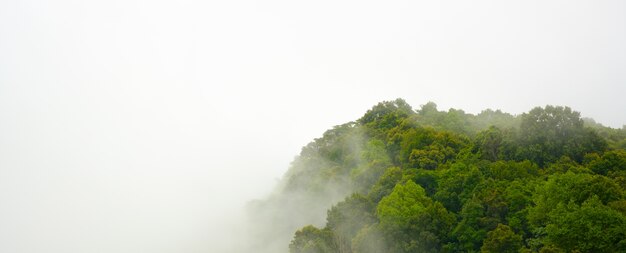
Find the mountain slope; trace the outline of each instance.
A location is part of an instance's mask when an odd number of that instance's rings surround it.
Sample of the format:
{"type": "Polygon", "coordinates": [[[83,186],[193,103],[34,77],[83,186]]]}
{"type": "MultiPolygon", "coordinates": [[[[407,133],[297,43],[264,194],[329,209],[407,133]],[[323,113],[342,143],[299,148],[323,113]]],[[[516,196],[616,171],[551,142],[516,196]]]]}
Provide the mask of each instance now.
{"type": "Polygon", "coordinates": [[[248,208],[252,245],[255,252],[477,252],[559,251],[614,252],[626,250],[626,171],[625,130],[608,128],[594,122],[580,118],[580,114],[567,107],[552,106],[538,107],[524,114],[516,116],[498,111],[486,110],[477,115],[467,114],[461,110],[438,111],[434,103],[428,103],[415,110],[402,99],[379,103],[358,120],[334,128],[304,147],[272,196],[265,200],[252,203],[248,208]]]}

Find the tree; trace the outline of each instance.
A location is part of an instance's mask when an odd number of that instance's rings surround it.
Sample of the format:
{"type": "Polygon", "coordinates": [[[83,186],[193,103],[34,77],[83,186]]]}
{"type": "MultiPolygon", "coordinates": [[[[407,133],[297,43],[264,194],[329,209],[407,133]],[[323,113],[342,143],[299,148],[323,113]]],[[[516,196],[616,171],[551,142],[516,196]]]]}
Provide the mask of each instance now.
{"type": "Polygon", "coordinates": [[[522,237],[514,232],[508,225],[498,224],[495,229],[487,233],[487,236],[483,243],[481,248],[481,252],[488,253],[517,253],[522,246],[522,237]]]}
{"type": "Polygon", "coordinates": [[[487,228],[484,223],[485,212],[484,207],[478,198],[472,198],[465,203],[460,213],[461,220],[452,232],[452,236],[457,242],[455,251],[472,252],[479,250],[482,243],[485,238],[487,231],[491,228],[487,228]]]}
{"type": "Polygon", "coordinates": [[[623,195],[622,189],[614,182],[610,179],[600,175],[578,174],[569,172],[564,174],[557,174],[550,176],[544,184],[537,188],[533,195],[534,207],[530,208],[528,216],[530,222],[535,228],[542,227],[546,224],[551,213],[559,205],[565,205],[571,202],[577,205],[581,204],[590,198],[594,196],[604,204],[621,199],[623,195]]]}
{"type": "Polygon", "coordinates": [[[431,200],[427,197],[424,189],[412,181],[408,181],[405,183],[396,185],[391,193],[380,201],[377,207],[377,214],[382,227],[392,230],[406,225],[412,216],[424,210],[431,200]]]}
{"type": "Polygon", "coordinates": [[[490,128],[479,133],[476,139],[476,144],[475,144],[478,148],[478,152],[480,153],[482,158],[487,159],[491,161],[496,161],[500,157],[500,153],[503,142],[503,134],[501,130],[495,126],[488,127],[490,128]]]}
{"type": "Polygon", "coordinates": [[[353,239],[352,243],[352,247],[353,253],[388,253],[387,246],[383,235],[379,229],[379,225],[371,225],[363,228],[358,232],[357,236],[353,239]]]}
{"type": "Polygon", "coordinates": [[[569,252],[575,251],[586,252],[622,252],[626,251],[626,217],[617,211],[603,205],[598,197],[594,196],[579,206],[572,201],[567,204],[559,204],[555,210],[550,215],[550,220],[546,228],[548,244],[553,244],[569,252]]]}
{"type": "Polygon", "coordinates": [[[290,253],[333,253],[337,251],[337,247],[333,240],[333,236],[331,231],[326,229],[321,230],[313,226],[309,225],[296,232],[294,238],[289,246],[290,253]]]}
{"type": "Polygon", "coordinates": [[[439,202],[432,202],[424,211],[417,214],[415,216],[410,222],[410,230],[416,231],[413,233],[418,235],[417,243],[413,245],[416,252],[440,252],[443,243],[449,241],[448,235],[456,222],[456,218],[453,213],[451,213],[439,202]]]}
{"type": "Polygon", "coordinates": [[[393,101],[386,101],[379,103],[371,109],[366,112],[364,116],[360,118],[357,122],[366,127],[368,134],[374,137],[384,138],[387,131],[399,125],[402,121],[415,113],[409,104],[408,104],[402,99],[399,98],[393,101]]]}
{"type": "Polygon", "coordinates": [[[345,252],[350,252],[352,240],[363,227],[376,222],[376,218],[374,214],[374,205],[365,197],[358,194],[353,194],[330,209],[327,214],[327,222],[326,227],[332,231],[340,253],[345,252]]]}
{"type": "Polygon", "coordinates": [[[586,157],[586,165],[594,172],[602,175],[606,175],[610,172],[617,171],[626,171],[626,150],[613,150],[604,153],[601,157],[596,154],[593,154],[586,157]]]}
{"type": "Polygon", "coordinates": [[[402,180],[403,174],[402,170],[398,167],[392,167],[388,168],[375,185],[371,188],[369,194],[368,192],[368,197],[373,201],[378,202],[384,197],[390,194],[393,190],[396,184],[402,180]]]}
{"type": "Polygon", "coordinates": [[[537,107],[526,113],[521,116],[521,121],[519,139],[520,148],[518,151],[518,159],[528,159],[538,164],[542,167],[547,164],[555,161],[564,155],[569,157],[578,162],[582,161],[586,153],[596,152],[600,152],[606,149],[607,145],[606,141],[599,137],[596,132],[589,128],[585,128],[579,112],[573,111],[568,107],[552,106],[547,105],[545,108],[537,107]]]}
{"type": "Polygon", "coordinates": [[[369,140],[361,152],[361,165],[351,172],[351,176],[358,192],[365,192],[373,186],[388,168],[392,166],[391,162],[385,148],[385,144],[381,141],[377,139],[369,140]]]}
{"type": "Polygon", "coordinates": [[[411,223],[417,215],[425,211],[427,206],[432,202],[426,195],[423,188],[409,180],[403,184],[397,184],[392,192],[381,200],[377,207],[377,213],[380,223],[380,230],[384,233],[388,243],[388,252],[415,252],[412,245],[416,243],[415,239],[419,235],[419,231],[411,228],[411,223]]]}
{"type": "Polygon", "coordinates": [[[386,253],[441,252],[626,252],[626,152],[621,145],[626,142],[626,131],[585,123],[580,119],[580,114],[566,107],[537,107],[519,117],[489,109],[475,116],[456,109],[440,112],[432,101],[415,112],[403,99],[379,103],[357,121],[334,127],[302,149],[276,192],[266,201],[255,204],[256,219],[276,233],[260,235],[259,231],[254,231],[259,239],[285,245],[291,238],[290,251],[296,253],[386,253]],[[293,234],[295,224],[318,224],[326,211],[325,228],[305,226],[293,234]]]}

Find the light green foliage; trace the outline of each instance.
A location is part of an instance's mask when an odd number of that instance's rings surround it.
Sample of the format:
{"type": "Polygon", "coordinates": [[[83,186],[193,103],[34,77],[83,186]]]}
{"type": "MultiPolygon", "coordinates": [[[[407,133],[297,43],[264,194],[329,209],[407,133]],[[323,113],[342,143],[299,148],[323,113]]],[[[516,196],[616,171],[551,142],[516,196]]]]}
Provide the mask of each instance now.
{"type": "Polygon", "coordinates": [[[336,252],[336,246],[333,241],[333,236],[331,231],[322,229],[321,230],[313,226],[307,226],[296,232],[294,238],[289,246],[290,253],[327,253],[336,252]]]}
{"type": "Polygon", "coordinates": [[[447,235],[455,223],[455,219],[454,215],[447,211],[443,205],[438,202],[434,202],[427,197],[423,188],[409,180],[402,184],[397,184],[392,193],[380,201],[377,208],[377,212],[380,222],[380,229],[384,234],[389,247],[389,252],[436,252],[440,251],[442,242],[447,241],[448,237],[447,235]]]}
{"type": "Polygon", "coordinates": [[[377,214],[382,226],[386,228],[394,229],[408,224],[409,220],[413,215],[422,211],[431,201],[427,196],[423,188],[411,181],[407,181],[406,183],[396,185],[391,193],[380,201],[377,207],[377,214]]]}

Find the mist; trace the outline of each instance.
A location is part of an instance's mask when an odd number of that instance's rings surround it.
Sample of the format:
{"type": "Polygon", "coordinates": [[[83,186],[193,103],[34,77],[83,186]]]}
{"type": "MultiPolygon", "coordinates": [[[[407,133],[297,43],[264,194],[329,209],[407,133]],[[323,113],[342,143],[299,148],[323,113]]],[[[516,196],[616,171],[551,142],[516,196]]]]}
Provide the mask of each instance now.
{"type": "MultiPolygon", "coordinates": [[[[605,125],[620,129],[626,122],[626,114],[620,113],[626,106],[626,49],[626,3],[619,1],[529,1],[510,3],[495,1],[429,3],[409,1],[327,1],[305,2],[281,1],[26,1],[1,1],[0,7],[0,252],[239,252],[246,228],[245,209],[253,200],[268,198],[302,147],[334,126],[357,119],[377,102],[402,97],[416,106],[435,100],[441,109],[461,108],[475,114],[488,107],[518,114],[540,104],[567,105],[605,125]]],[[[319,208],[325,215],[326,205],[319,208]]]]}

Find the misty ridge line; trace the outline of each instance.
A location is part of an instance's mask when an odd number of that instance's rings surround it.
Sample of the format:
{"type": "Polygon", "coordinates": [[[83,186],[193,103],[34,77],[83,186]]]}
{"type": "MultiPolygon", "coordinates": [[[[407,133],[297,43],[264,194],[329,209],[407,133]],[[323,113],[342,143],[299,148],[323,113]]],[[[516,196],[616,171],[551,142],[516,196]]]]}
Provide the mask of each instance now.
{"type": "MultiPolygon", "coordinates": [[[[430,102],[415,110],[402,99],[380,102],[358,120],[334,127],[304,147],[269,197],[250,202],[247,207],[247,244],[241,252],[289,252],[293,253],[352,252],[450,252],[470,251],[500,252],[521,250],[531,252],[549,249],[605,250],[609,252],[621,249],[618,242],[626,229],[604,234],[608,239],[597,245],[585,246],[581,243],[567,246],[568,231],[544,235],[532,232],[538,229],[554,228],[547,214],[558,211],[553,207],[558,203],[544,203],[535,197],[553,194],[543,189],[556,188],[561,180],[573,180],[580,184],[601,180],[603,184],[614,188],[607,198],[598,203],[591,196],[577,201],[578,205],[594,202],[595,208],[609,212],[616,223],[612,227],[626,225],[626,213],[618,213],[624,201],[624,184],[606,177],[611,173],[615,176],[626,178],[626,126],[621,129],[606,127],[567,107],[555,106],[536,107],[527,113],[513,115],[497,110],[487,109],[475,115],[456,109],[438,111],[436,103],[430,102]],[[506,210],[466,213],[472,208],[481,207],[490,210],[496,207],[489,196],[491,190],[505,197],[517,191],[527,199],[516,207],[505,198],[499,205],[509,206],[506,210]],[[619,167],[601,168],[605,159],[621,160],[619,167]],[[488,220],[488,223],[474,223],[477,218],[488,220]],[[497,236],[506,236],[505,242],[498,241],[497,236]]],[[[575,193],[582,190],[575,184],[568,191],[575,193]]],[[[598,221],[592,219],[589,226],[597,226],[598,221]]],[[[560,222],[565,227],[572,224],[560,222]]]]}
{"type": "Polygon", "coordinates": [[[65,1],[23,1],[0,1],[0,253],[76,252],[157,253],[182,252],[479,252],[625,252],[620,245],[623,204],[622,148],[626,84],[626,1],[392,1],[65,1]],[[564,109],[546,108],[546,104],[570,106],[584,113],[580,118],[564,109]],[[415,104],[410,109],[395,101],[377,102],[400,97],[415,104]],[[588,229],[576,228],[571,221],[578,220],[588,229]],[[522,250],[502,248],[502,241],[522,250]],[[600,227],[605,232],[583,233],[600,227]],[[482,108],[494,108],[491,113],[481,113],[482,108]],[[531,112],[533,105],[542,106],[540,111],[531,112]]]}

